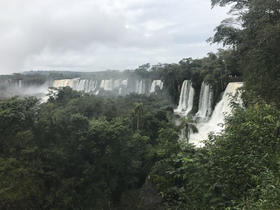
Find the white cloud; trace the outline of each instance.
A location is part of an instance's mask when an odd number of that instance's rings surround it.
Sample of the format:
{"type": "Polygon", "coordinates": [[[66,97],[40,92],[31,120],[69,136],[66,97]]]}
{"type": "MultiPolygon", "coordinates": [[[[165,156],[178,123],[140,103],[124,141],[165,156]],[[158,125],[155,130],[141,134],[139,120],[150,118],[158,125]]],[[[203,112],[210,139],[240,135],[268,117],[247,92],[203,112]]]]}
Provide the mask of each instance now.
{"type": "Polygon", "coordinates": [[[204,57],[208,51],[215,50],[216,46],[210,46],[204,41],[213,34],[213,29],[226,15],[225,9],[217,9],[211,10],[210,0],[86,0],[10,0],[0,2],[0,74],[16,72],[23,70],[35,69],[39,66],[52,68],[64,66],[69,70],[95,70],[133,68],[143,63],[150,62],[154,64],[161,62],[176,62],[184,57],[204,57]]]}

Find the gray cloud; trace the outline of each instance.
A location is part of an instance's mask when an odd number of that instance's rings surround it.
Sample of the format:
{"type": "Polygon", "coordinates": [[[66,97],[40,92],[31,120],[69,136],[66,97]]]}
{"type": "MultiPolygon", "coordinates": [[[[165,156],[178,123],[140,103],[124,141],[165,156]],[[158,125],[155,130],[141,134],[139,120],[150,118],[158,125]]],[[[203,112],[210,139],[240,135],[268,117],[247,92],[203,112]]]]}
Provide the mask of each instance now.
{"type": "Polygon", "coordinates": [[[210,0],[86,0],[23,0],[0,1],[0,74],[10,73],[39,68],[60,69],[64,67],[68,70],[78,70],[97,71],[95,70],[133,68],[143,63],[150,62],[154,64],[161,62],[176,62],[184,57],[200,57],[205,56],[207,52],[215,50],[218,46],[210,46],[204,41],[212,35],[214,27],[227,16],[225,9],[217,9],[211,10],[210,0]]]}

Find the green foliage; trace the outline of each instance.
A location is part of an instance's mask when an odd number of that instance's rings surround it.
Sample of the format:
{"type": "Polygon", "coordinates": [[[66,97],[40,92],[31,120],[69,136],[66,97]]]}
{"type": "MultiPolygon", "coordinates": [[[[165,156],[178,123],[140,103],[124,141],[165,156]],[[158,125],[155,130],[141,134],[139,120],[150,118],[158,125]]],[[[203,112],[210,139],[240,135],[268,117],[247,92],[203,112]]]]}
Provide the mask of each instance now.
{"type": "Polygon", "coordinates": [[[171,206],[187,209],[221,209],[230,208],[234,209],[238,208],[243,209],[280,209],[279,199],[280,193],[279,189],[280,155],[280,112],[274,107],[263,103],[252,106],[245,110],[240,108],[236,110],[234,116],[227,118],[226,127],[224,133],[219,136],[212,136],[204,148],[196,149],[190,146],[183,146],[180,152],[164,159],[157,163],[153,172],[153,179],[162,193],[166,201],[171,206]]]}
{"type": "Polygon", "coordinates": [[[224,6],[232,3],[234,15],[238,16],[235,22],[242,27],[234,27],[233,23],[225,21],[219,26],[216,29],[216,33],[211,41],[216,42],[221,42],[225,45],[232,46],[235,52],[239,55],[240,61],[240,67],[242,70],[247,90],[255,93],[255,97],[260,97],[268,103],[273,103],[279,106],[280,92],[279,85],[280,81],[279,70],[280,62],[279,60],[280,52],[278,47],[280,43],[280,4],[278,0],[255,0],[251,1],[229,0],[212,0],[212,4],[213,6],[217,5],[224,6]]]}
{"type": "Polygon", "coordinates": [[[14,158],[0,158],[0,179],[1,179],[0,183],[1,187],[0,194],[0,203],[1,209],[35,209],[39,206],[42,206],[44,202],[44,186],[43,181],[39,175],[34,171],[30,168],[25,166],[23,162],[18,160],[14,158]]]}
{"type": "Polygon", "coordinates": [[[47,103],[39,105],[37,100],[33,98],[20,99],[16,98],[7,99],[0,102],[0,129],[1,133],[0,140],[1,147],[0,152],[0,209],[110,209],[120,205],[121,199],[127,192],[136,191],[142,186],[156,161],[176,151],[177,134],[170,121],[167,109],[164,102],[154,96],[150,97],[144,96],[138,98],[134,95],[112,99],[86,95],[83,96],[79,93],[68,88],[63,88],[47,103]]]}
{"type": "MultiPolygon", "coordinates": [[[[42,84],[50,78],[54,79],[81,77],[100,79],[109,78],[127,78],[160,79],[164,82],[163,92],[149,96],[132,94],[128,96],[115,98],[104,92],[104,97],[87,95],[74,91],[68,87],[53,91],[48,103],[39,105],[36,98],[12,98],[0,101],[0,209],[122,209],[129,208],[141,209],[141,187],[151,180],[157,187],[167,209],[280,209],[280,113],[279,109],[280,101],[279,71],[280,65],[279,53],[280,37],[280,4],[278,0],[212,0],[212,6],[222,6],[231,5],[236,18],[225,19],[216,29],[216,33],[210,41],[221,43],[231,48],[213,53],[202,59],[185,58],[176,64],[160,64],[153,66],[145,64],[132,71],[128,70],[123,72],[113,71],[95,73],[47,72],[24,75],[1,76],[0,81],[17,82],[22,79],[23,84],[42,84]],[[201,82],[206,81],[214,91],[213,106],[219,99],[220,94],[231,81],[245,80],[245,92],[243,96],[245,107],[236,107],[233,116],[227,118],[224,132],[219,135],[210,135],[203,148],[196,148],[192,145],[178,142],[178,129],[171,123],[173,106],[178,102],[181,86],[184,80],[191,80],[195,93],[193,113],[197,111],[201,82]]],[[[185,119],[181,125],[188,132],[197,129],[191,119],[185,119]]],[[[5,92],[5,85],[1,84],[0,90],[5,92]]]]}

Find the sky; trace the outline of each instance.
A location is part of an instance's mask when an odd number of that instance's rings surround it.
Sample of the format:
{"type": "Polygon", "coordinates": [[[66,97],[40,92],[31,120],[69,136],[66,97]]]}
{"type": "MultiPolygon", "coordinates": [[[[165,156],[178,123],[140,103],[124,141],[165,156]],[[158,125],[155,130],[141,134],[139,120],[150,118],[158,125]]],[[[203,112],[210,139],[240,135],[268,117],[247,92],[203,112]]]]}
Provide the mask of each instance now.
{"type": "Polygon", "coordinates": [[[144,63],[156,64],[161,63],[175,63],[186,57],[200,58],[206,56],[208,52],[215,52],[220,46],[210,44],[205,41],[214,34],[214,29],[221,21],[227,17],[227,9],[216,7],[211,9],[210,0],[78,0],[0,0],[0,74],[7,74],[31,70],[62,70],[85,71],[100,71],[108,69],[120,70],[127,69],[132,69],[144,63]]]}

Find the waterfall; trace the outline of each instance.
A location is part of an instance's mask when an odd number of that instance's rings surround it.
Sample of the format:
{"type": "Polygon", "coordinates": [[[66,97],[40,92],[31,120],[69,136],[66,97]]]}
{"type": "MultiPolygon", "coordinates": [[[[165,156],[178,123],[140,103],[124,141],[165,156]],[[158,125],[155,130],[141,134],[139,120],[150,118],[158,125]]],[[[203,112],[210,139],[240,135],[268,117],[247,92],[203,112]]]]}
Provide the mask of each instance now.
{"type": "Polygon", "coordinates": [[[127,93],[128,84],[128,80],[127,79],[125,80],[121,80],[120,82],[120,86],[117,88],[119,88],[118,93],[120,95],[126,95],[127,93]]]}
{"type": "Polygon", "coordinates": [[[192,109],[193,107],[194,89],[193,90],[192,84],[190,80],[185,80],[182,85],[181,90],[179,102],[178,108],[173,111],[181,115],[186,116],[187,116],[192,109]]]}
{"type": "Polygon", "coordinates": [[[161,91],[163,88],[163,82],[160,80],[153,80],[150,91],[150,93],[154,93],[156,90],[157,85],[160,89],[161,91]]]}
{"type": "Polygon", "coordinates": [[[126,86],[128,85],[128,80],[126,79],[127,80],[122,80],[121,85],[126,86]]]}
{"type": "Polygon", "coordinates": [[[145,91],[146,89],[145,81],[143,80],[137,80],[136,83],[136,88],[135,92],[138,94],[144,94],[147,92],[145,91]]]}
{"type": "MultiPolygon", "coordinates": [[[[111,91],[116,95],[126,95],[133,92],[139,94],[145,94],[149,91],[147,91],[148,86],[147,84],[147,80],[133,80],[129,82],[128,79],[109,79],[103,80],[102,79],[100,83],[98,81],[85,79],[76,78],[74,79],[70,79],[54,80],[52,84],[53,87],[57,88],[66,87],[66,86],[70,87],[74,90],[83,92],[87,93],[91,93],[96,95],[100,93],[100,90],[111,91]],[[98,86],[99,83],[100,85],[98,86]]],[[[154,93],[156,91],[156,87],[157,87],[162,90],[163,86],[163,82],[160,80],[154,80],[152,83],[150,90],[150,93],[154,93]]]]}
{"type": "Polygon", "coordinates": [[[100,88],[105,90],[106,91],[112,91],[114,86],[114,80],[110,79],[112,80],[102,80],[100,86],[100,88]]]}
{"type": "Polygon", "coordinates": [[[102,80],[99,87],[100,89],[104,89],[105,84],[105,80],[102,80]]]}
{"type": "Polygon", "coordinates": [[[126,95],[127,89],[128,80],[127,79],[125,80],[118,79],[116,80],[111,79],[109,80],[102,80],[100,85],[100,89],[103,89],[107,91],[116,91],[114,92],[120,95],[126,95]]]}
{"type": "Polygon", "coordinates": [[[71,79],[55,80],[54,81],[52,86],[56,88],[67,87],[67,86],[72,88],[73,90],[86,92],[87,93],[95,92],[97,88],[97,81],[93,80],[89,80],[76,78],[75,79],[71,79]]]}
{"type": "Polygon", "coordinates": [[[207,121],[211,115],[212,113],[212,105],[213,95],[213,91],[209,84],[203,82],[201,87],[199,100],[199,104],[198,111],[195,116],[199,121],[207,121]]]}
{"type": "MultiPolygon", "coordinates": [[[[232,113],[231,101],[232,97],[231,96],[236,94],[238,89],[239,88],[243,86],[243,82],[233,82],[228,84],[220,102],[217,104],[211,117],[209,121],[205,123],[198,123],[197,126],[199,132],[191,135],[190,138],[190,143],[192,143],[196,145],[197,146],[203,146],[202,140],[206,140],[210,132],[217,133],[218,133],[223,129],[220,125],[224,123],[225,121],[225,116],[232,113]]],[[[236,104],[237,103],[242,105],[242,101],[240,95],[237,98],[236,104]]]]}
{"type": "Polygon", "coordinates": [[[86,80],[85,85],[84,91],[87,93],[95,93],[95,92],[97,89],[97,81],[95,80],[86,80]]]}
{"type": "Polygon", "coordinates": [[[86,80],[80,80],[78,83],[77,87],[76,88],[77,91],[84,91],[85,90],[85,86],[86,80]]]}
{"type": "Polygon", "coordinates": [[[127,80],[119,80],[121,79],[113,80],[114,79],[106,80],[102,80],[99,88],[98,87],[98,81],[94,80],[83,79],[75,78],[76,79],[72,79],[54,80],[54,81],[52,86],[56,88],[66,87],[67,86],[72,88],[73,90],[80,91],[87,93],[92,93],[96,95],[99,93],[99,89],[104,89],[104,90],[109,91],[117,90],[115,91],[119,94],[124,95],[126,94],[127,83],[127,80]]]}
{"type": "Polygon", "coordinates": [[[78,91],[82,91],[86,93],[94,93],[96,91],[97,87],[97,81],[95,80],[90,80],[82,79],[84,80],[80,80],[79,82],[76,90],[78,91]]]}
{"type": "Polygon", "coordinates": [[[73,88],[74,90],[74,80],[76,79],[65,79],[61,80],[55,80],[53,83],[53,87],[57,88],[66,87],[68,87],[66,86],[73,88]]]}
{"type": "Polygon", "coordinates": [[[18,83],[18,88],[22,88],[22,80],[19,80],[18,83]]]}

